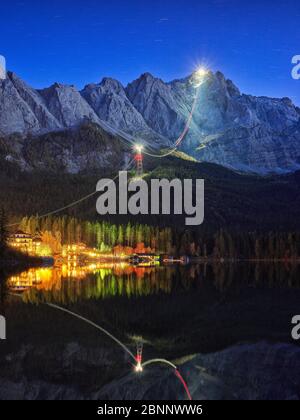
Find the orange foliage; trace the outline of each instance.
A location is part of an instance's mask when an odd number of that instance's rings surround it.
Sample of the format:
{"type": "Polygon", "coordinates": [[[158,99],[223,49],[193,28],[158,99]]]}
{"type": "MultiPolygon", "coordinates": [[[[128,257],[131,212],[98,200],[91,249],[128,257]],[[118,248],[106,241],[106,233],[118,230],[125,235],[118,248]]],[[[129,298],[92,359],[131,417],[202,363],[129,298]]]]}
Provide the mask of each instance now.
{"type": "Polygon", "coordinates": [[[136,248],[132,248],[132,247],[118,245],[113,248],[113,254],[117,256],[123,255],[127,256],[135,254],[150,254],[155,252],[149,247],[145,247],[145,244],[142,242],[137,244],[136,248]]]}

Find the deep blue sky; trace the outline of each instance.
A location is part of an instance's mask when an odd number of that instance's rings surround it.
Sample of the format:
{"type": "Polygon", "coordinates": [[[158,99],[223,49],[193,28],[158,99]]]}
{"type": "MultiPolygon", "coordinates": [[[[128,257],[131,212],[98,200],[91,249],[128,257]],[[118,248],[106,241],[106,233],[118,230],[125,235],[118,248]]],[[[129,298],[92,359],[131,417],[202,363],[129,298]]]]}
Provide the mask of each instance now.
{"type": "Polygon", "coordinates": [[[5,55],[10,68],[35,87],[44,87],[56,81],[82,86],[87,83],[101,80],[103,76],[110,76],[118,79],[125,84],[147,71],[166,80],[183,77],[191,73],[197,64],[203,62],[214,70],[219,70],[234,81],[243,92],[277,97],[289,96],[300,106],[300,80],[296,81],[291,78],[291,57],[300,53],[300,0],[254,0],[250,1],[238,0],[83,0],[1,1],[0,12],[0,54],[5,55]]]}

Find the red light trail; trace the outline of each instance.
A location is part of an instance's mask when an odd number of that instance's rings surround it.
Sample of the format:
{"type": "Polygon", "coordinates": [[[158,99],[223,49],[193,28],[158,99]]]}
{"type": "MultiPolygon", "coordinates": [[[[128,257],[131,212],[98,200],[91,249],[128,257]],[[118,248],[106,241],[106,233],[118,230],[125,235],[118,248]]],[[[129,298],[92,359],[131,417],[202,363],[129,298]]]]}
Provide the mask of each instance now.
{"type": "Polygon", "coordinates": [[[153,359],[145,362],[142,366],[143,368],[147,366],[148,365],[158,363],[167,365],[174,369],[175,373],[175,374],[182,384],[184,388],[186,393],[189,400],[192,400],[192,397],[186,382],[185,381],[179,371],[177,366],[173,363],[165,359],[153,359]]]}
{"type": "MultiPolygon", "coordinates": [[[[117,344],[126,352],[131,356],[135,362],[135,372],[139,373],[143,372],[144,368],[149,365],[158,363],[167,365],[174,369],[175,374],[182,384],[189,400],[192,400],[192,397],[187,385],[187,384],[178,370],[178,367],[173,363],[165,359],[152,359],[147,361],[142,364],[142,354],[143,346],[140,342],[137,347],[137,354],[135,357],[134,355],[125,344],[124,344],[113,335],[105,329],[92,321],[82,316],[67,309],[54,304],[47,303],[41,302],[43,304],[57,310],[61,311],[78,319],[85,322],[91,326],[99,330],[106,335],[117,344]]],[[[17,297],[22,299],[22,296],[13,293],[9,293],[10,296],[17,297]]]]}
{"type": "Polygon", "coordinates": [[[182,384],[184,388],[189,400],[192,400],[192,397],[187,385],[187,384],[178,370],[177,368],[175,371],[175,375],[178,377],[182,384]]]}

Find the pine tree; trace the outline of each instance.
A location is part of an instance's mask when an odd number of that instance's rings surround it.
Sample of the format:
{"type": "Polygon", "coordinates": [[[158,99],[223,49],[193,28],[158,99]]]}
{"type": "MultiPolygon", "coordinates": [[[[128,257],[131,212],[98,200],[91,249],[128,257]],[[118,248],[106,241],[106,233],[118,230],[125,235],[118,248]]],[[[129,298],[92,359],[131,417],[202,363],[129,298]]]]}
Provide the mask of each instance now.
{"type": "Polygon", "coordinates": [[[124,233],[123,226],[121,225],[118,226],[117,243],[120,245],[124,245],[124,233]]]}

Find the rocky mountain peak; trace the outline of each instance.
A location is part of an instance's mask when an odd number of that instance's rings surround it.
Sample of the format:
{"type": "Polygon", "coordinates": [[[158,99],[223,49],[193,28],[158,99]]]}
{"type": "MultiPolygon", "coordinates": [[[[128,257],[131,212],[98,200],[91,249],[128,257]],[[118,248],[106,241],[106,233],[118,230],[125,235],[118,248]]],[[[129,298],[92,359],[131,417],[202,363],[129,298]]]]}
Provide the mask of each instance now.
{"type": "Polygon", "coordinates": [[[130,133],[134,133],[152,141],[156,141],[160,138],[146,123],[143,117],[130,101],[122,84],[117,80],[110,78],[105,78],[98,84],[91,84],[86,86],[81,92],[82,97],[84,98],[101,120],[109,123],[112,127],[124,130],[130,133]]]}
{"type": "Polygon", "coordinates": [[[145,92],[149,95],[155,89],[156,91],[163,90],[168,90],[168,84],[164,83],[161,79],[157,78],[156,78],[149,73],[143,73],[139,78],[128,84],[125,90],[130,100],[134,103],[134,98],[141,92],[145,92]]]}
{"type": "Polygon", "coordinates": [[[56,118],[63,127],[71,127],[79,124],[87,119],[93,122],[99,122],[99,119],[93,110],[73,85],[65,85],[56,83],[48,88],[38,91],[45,102],[46,105],[51,114],[56,118]]]}
{"type": "MultiPolygon", "coordinates": [[[[106,77],[98,84],[89,84],[80,92],[73,86],[56,83],[46,89],[36,90],[26,84],[15,73],[9,72],[6,80],[0,81],[0,132],[3,136],[18,132],[24,136],[28,134],[39,134],[77,126],[86,120],[100,125],[106,122],[115,128],[136,136],[154,146],[168,147],[180,136],[187,122],[196,96],[197,86],[194,82],[195,75],[179,80],[167,83],[149,73],[145,73],[124,88],[119,81],[106,77]]],[[[188,133],[181,145],[181,149],[198,160],[217,163],[234,169],[261,173],[293,171],[300,168],[300,111],[289,98],[276,99],[242,94],[232,81],[227,79],[221,71],[214,73],[210,71],[201,85],[188,133]]]]}
{"type": "Polygon", "coordinates": [[[117,80],[112,78],[106,77],[105,78],[104,77],[99,85],[108,90],[110,89],[113,91],[117,91],[118,93],[123,92],[125,92],[123,85],[117,80]]]}
{"type": "Polygon", "coordinates": [[[140,79],[146,80],[148,81],[152,81],[157,79],[149,72],[147,72],[143,73],[140,77],[140,79]]]}
{"type": "Polygon", "coordinates": [[[237,97],[241,95],[241,93],[237,86],[230,80],[228,79],[226,82],[229,95],[232,97],[237,97]]]}

